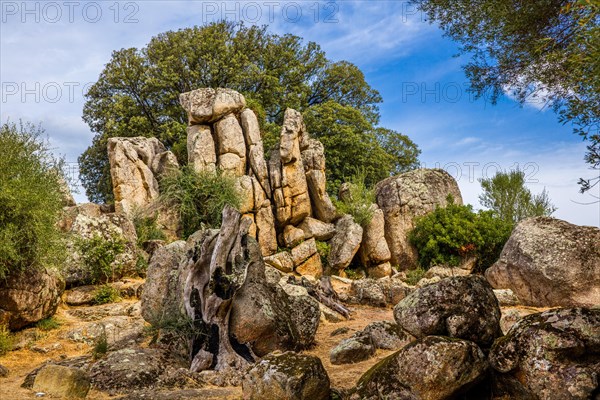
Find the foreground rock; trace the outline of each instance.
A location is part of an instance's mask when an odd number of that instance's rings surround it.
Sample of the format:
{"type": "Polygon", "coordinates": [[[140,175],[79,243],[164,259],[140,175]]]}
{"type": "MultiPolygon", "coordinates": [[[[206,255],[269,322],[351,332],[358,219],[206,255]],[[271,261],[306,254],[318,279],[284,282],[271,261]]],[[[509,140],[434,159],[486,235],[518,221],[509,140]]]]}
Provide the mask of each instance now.
{"type": "Polygon", "coordinates": [[[463,393],[483,378],[487,370],[487,361],[482,351],[473,342],[442,337],[430,336],[413,342],[385,359],[374,366],[361,377],[354,392],[351,397],[352,400],[405,399],[441,400],[455,398],[459,393],[463,393]]]}
{"type": "Polygon", "coordinates": [[[90,378],[80,369],[57,365],[47,365],[38,372],[33,385],[33,390],[37,392],[43,392],[61,398],[85,398],[90,388],[90,378]]]}
{"type": "Polygon", "coordinates": [[[60,302],[60,298],[65,288],[65,283],[59,273],[53,270],[41,268],[32,268],[27,271],[8,274],[7,278],[0,281],[0,325],[5,325],[12,330],[17,330],[51,316],[55,313],[60,302]]]}
{"type": "Polygon", "coordinates": [[[436,206],[444,207],[447,203],[448,194],[453,197],[456,204],[462,204],[462,197],[457,184],[453,177],[443,170],[437,169],[419,169],[380,181],[376,187],[377,204],[383,212],[385,220],[385,237],[391,253],[391,263],[398,266],[402,270],[412,269],[417,267],[417,252],[408,241],[408,232],[414,228],[414,218],[424,215],[435,210],[436,206]]]}
{"type": "Polygon", "coordinates": [[[133,223],[125,214],[114,212],[96,204],[86,203],[64,209],[59,225],[60,229],[67,234],[67,260],[61,272],[65,278],[67,287],[86,285],[93,283],[96,278],[88,266],[87,267],[83,261],[79,247],[79,243],[98,236],[105,240],[122,240],[124,244],[124,250],[116,256],[114,261],[111,265],[114,279],[118,279],[124,275],[136,275],[137,249],[137,236],[133,223]]]}
{"type": "Polygon", "coordinates": [[[600,304],[600,228],[574,225],[564,221],[547,217],[537,217],[524,220],[517,225],[506,244],[497,262],[485,272],[486,277],[495,289],[511,289],[524,305],[541,307],[554,306],[592,306],[600,304]]]}
{"type": "Polygon", "coordinates": [[[248,233],[250,223],[231,207],[223,209],[223,221],[220,231],[204,231],[194,247],[188,253],[189,273],[186,280],[183,298],[187,315],[201,333],[192,340],[192,371],[212,369],[221,371],[230,370],[240,370],[254,361],[255,356],[261,356],[275,350],[296,350],[312,345],[320,317],[319,303],[309,296],[305,288],[293,285],[269,285],[265,272],[265,265],[258,244],[248,233]]]}
{"type": "Polygon", "coordinates": [[[187,113],[190,125],[202,124],[215,121],[228,114],[239,111],[245,107],[245,98],[239,93],[230,89],[222,88],[212,89],[214,88],[203,88],[184,93],[180,95],[180,103],[187,113]]]}
{"type": "Polygon", "coordinates": [[[371,335],[367,334],[361,332],[341,341],[338,345],[331,350],[330,355],[330,362],[335,365],[344,364],[355,363],[366,360],[373,356],[376,350],[371,335]]]}
{"type": "Polygon", "coordinates": [[[489,356],[490,364],[500,374],[496,374],[497,387],[494,392],[499,396],[507,396],[511,398],[543,399],[552,400],[597,398],[600,381],[600,309],[574,308],[550,310],[542,313],[526,316],[510,329],[507,335],[499,339],[494,343],[489,356]]]}
{"type": "Polygon", "coordinates": [[[95,387],[111,394],[127,393],[133,390],[151,387],[157,382],[158,378],[165,370],[169,362],[165,354],[161,350],[153,349],[129,348],[109,353],[106,357],[99,360],[90,367],[90,376],[95,387]]]}
{"type": "Polygon", "coordinates": [[[147,271],[147,278],[141,300],[142,315],[146,321],[155,326],[162,326],[180,321],[185,314],[183,303],[183,288],[186,277],[184,269],[185,248],[185,242],[177,241],[165,246],[159,247],[152,256],[147,271]]]}
{"type": "Polygon", "coordinates": [[[270,355],[254,365],[244,377],[242,384],[245,400],[325,400],[330,398],[330,383],[329,378],[319,358],[306,355],[300,355],[290,352],[270,355]]]}
{"type": "Polygon", "coordinates": [[[394,309],[394,316],[398,325],[411,334],[418,338],[430,335],[441,335],[470,340],[484,347],[489,347],[496,338],[501,335],[499,322],[501,314],[497,300],[491,287],[483,277],[471,275],[472,276],[448,278],[416,290],[397,304],[394,309]]]}

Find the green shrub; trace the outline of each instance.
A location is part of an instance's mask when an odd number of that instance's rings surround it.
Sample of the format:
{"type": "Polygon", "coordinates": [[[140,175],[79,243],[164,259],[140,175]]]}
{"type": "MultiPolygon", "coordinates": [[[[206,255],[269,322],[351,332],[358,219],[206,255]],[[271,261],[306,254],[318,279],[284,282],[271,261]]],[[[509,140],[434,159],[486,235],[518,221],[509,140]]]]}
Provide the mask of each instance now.
{"type": "Polygon", "coordinates": [[[99,287],[94,296],[93,303],[99,305],[117,302],[121,300],[119,295],[119,291],[113,287],[109,285],[103,285],[99,287]]]}
{"type": "Polygon", "coordinates": [[[417,248],[419,256],[419,263],[423,268],[427,269],[434,265],[445,264],[451,266],[457,266],[466,258],[470,256],[477,256],[477,270],[481,272],[488,268],[498,257],[512,230],[512,225],[498,218],[490,211],[482,211],[476,214],[470,205],[460,205],[454,204],[453,199],[449,196],[449,202],[446,208],[439,207],[433,212],[418,219],[413,230],[409,235],[410,242],[417,248]]]}
{"type": "Polygon", "coordinates": [[[418,268],[413,270],[410,270],[406,271],[406,277],[405,282],[413,286],[417,284],[424,276],[426,272],[426,270],[422,268],[418,268]]]}
{"type": "Polygon", "coordinates": [[[114,233],[107,239],[97,233],[90,239],[79,238],[76,242],[76,246],[81,254],[82,261],[89,272],[94,283],[112,280],[121,273],[122,265],[115,261],[118,255],[122,254],[125,249],[125,241],[122,236],[114,233]]]}
{"type": "Polygon", "coordinates": [[[12,350],[13,344],[13,339],[12,335],[8,329],[5,325],[0,325],[0,356],[1,356],[12,350]]]}
{"type": "Polygon", "coordinates": [[[105,327],[102,324],[102,331],[95,341],[94,346],[92,350],[92,357],[95,359],[101,358],[103,356],[108,352],[108,341],[105,327]]]}
{"type": "Polygon", "coordinates": [[[220,227],[223,209],[226,204],[239,209],[240,204],[240,196],[236,189],[235,178],[225,175],[220,172],[195,172],[191,166],[186,166],[181,169],[170,173],[162,178],[160,183],[161,199],[167,206],[174,207],[179,214],[183,225],[185,239],[203,226],[212,227],[220,227]]]}
{"type": "Polygon", "coordinates": [[[365,183],[365,172],[359,172],[352,177],[349,182],[348,189],[349,191],[339,200],[335,204],[339,212],[351,215],[356,223],[364,227],[365,227],[370,223],[373,216],[373,210],[371,207],[376,200],[374,190],[367,187],[365,183]]]}
{"type": "Polygon", "coordinates": [[[331,248],[329,244],[327,242],[317,241],[316,242],[317,251],[320,257],[323,268],[327,268],[329,266],[328,259],[330,252],[331,248]]]}
{"type": "Polygon", "coordinates": [[[52,154],[48,143],[42,138],[43,130],[31,124],[22,124],[6,123],[0,126],[0,278],[5,278],[11,271],[22,271],[30,268],[60,266],[66,253],[62,236],[56,225],[62,207],[61,185],[59,181],[61,175],[62,160],[56,159],[52,154]]]}
{"type": "Polygon", "coordinates": [[[48,331],[52,330],[57,329],[61,326],[61,324],[56,318],[52,317],[48,317],[36,323],[36,327],[41,330],[44,331],[48,331]]]}
{"type": "Polygon", "coordinates": [[[157,226],[157,216],[151,217],[145,216],[138,212],[136,212],[133,217],[133,221],[137,236],[137,243],[140,248],[144,242],[151,240],[166,240],[166,235],[157,226]]]}

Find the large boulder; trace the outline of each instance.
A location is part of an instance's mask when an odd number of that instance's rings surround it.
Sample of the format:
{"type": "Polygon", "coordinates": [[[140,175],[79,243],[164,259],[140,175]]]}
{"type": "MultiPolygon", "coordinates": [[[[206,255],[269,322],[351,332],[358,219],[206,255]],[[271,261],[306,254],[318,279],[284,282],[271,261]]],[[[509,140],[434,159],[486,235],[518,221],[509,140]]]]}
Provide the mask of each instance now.
{"type": "Polygon", "coordinates": [[[91,365],[89,372],[94,387],[100,390],[107,391],[112,394],[117,394],[126,393],[136,389],[143,389],[153,386],[169,364],[168,355],[163,351],[157,349],[143,348],[127,348],[120,350],[111,352],[105,357],[91,365]]]}
{"type": "Polygon", "coordinates": [[[108,139],[108,154],[116,211],[129,215],[138,209],[148,205],[158,198],[159,190],[157,178],[163,173],[172,168],[178,168],[177,160],[173,154],[165,148],[163,144],[156,138],[135,137],[130,138],[122,137],[117,137],[108,139]]]}
{"type": "Polygon", "coordinates": [[[600,229],[589,226],[577,226],[561,220],[547,217],[537,217],[521,221],[516,227],[505,245],[498,261],[486,271],[485,276],[495,289],[511,289],[524,305],[541,307],[554,306],[591,306],[600,304],[600,229]]]}
{"type": "Polygon", "coordinates": [[[320,321],[320,312],[319,303],[307,293],[306,288],[288,283],[285,277],[273,286],[267,282],[264,265],[261,261],[252,264],[248,270],[245,282],[235,295],[231,310],[230,323],[231,335],[239,343],[247,344],[257,356],[263,356],[275,350],[300,350],[312,346],[320,321]]]}
{"type": "Polygon", "coordinates": [[[242,384],[244,399],[249,400],[326,400],[330,398],[330,380],[319,358],[307,355],[301,355],[291,352],[269,355],[252,367],[243,379],[242,384]]]}
{"type": "Polygon", "coordinates": [[[179,99],[181,105],[187,113],[190,125],[211,123],[230,113],[234,113],[239,111],[244,108],[246,103],[244,96],[234,90],[223,88],[202,88],[181,94],[179,99]]]}
{"type": "Polygon", "coordinates": [[[109,212],[101,206],[91,203],[86,203],[64,209],[62,217],[58,224],[60,229],[67,234],[67,260],[62,271],[67,287],[79,286],[93,283],[93,276],[88,267],[84,265],[78,243],[83,240],[88,240],[98,236],[105,240],[123,239],[124,243],[124,251],[117,255],[112,265],[115,272],[114,278],[117,279],[125,275],[136,275],[136,265],[138,257],[137,242],[137,236],[133,222],[124,213],[109,212]]]}
{"type": "Polygon", "coordinates": [[[335,234],[329,243],[331,247],[328,258],[328,262],[331,268],[335,271],[342,271],[349,266],[360,247],[363,235],[363,228],[353,220],[352,216],[345,215],[337,221],[335,234]]]}
{"type": "Polygon", "coordinates": [[[155,326],[161,326],[167,323],[181,320],[185,315],[183,299],[183,288],[186,279],[185,270],[185,257],[186,243],[182,241],[177,241],[165,246],[159,247],[154,253],[149,262],[146,281],[141,299],[141,307],[142,315],[146,321],[155,326]]]}
{"type": "Polygon", "coordinates": [[[32,389],[36,392],[43,392],[59,398],[85,398],[89,391],[91,385],[90,380],[86,373],[80,369],[58,365],[46,365],[36,375],[32,389]]]}
{"type": "Polygon", "coordinates": [[[462,198],[458,185],[451,175],[440,169],[418,169],[393,177],[388,178],[376,184],[376,191],[377,203],[383,212],[385,221],[385,237],[391,253],[391,264],[398,266],[401,270],[414,269],[417,265],[417,251],[408,241],[408,234],[414,227],[414,219],[433,211],[438,206],[444,207],[447,203],[448,194],[452,196],[455,203],[462,204],[462,198]]]}
{"type": "Polygon", "coordinates": [[[455,398],[458,394],[463,393],[478,382],[485,376],[488,366],[486,358],[482,351],[473,343],[468,341],[435,336],[429,336],[413,342],[375,365],[361,377],[351,398],[353,400],[398,399],[417,400],[443,400],[455,398]]]}
{"type": "Polygon", "coordinates": [[[484,347],[489,347],[496,338],[501,335],[499,322],[501,314],[497,300],[491,287],[483,277],[471,275],[463,277],[446,278],[438,282],[418,289],[407,296],[394,307],[394,316],[397,323],[405,330],[418,338],[430,335],[439,335],[470,340],[484,347]]]}
{"type": "Polygon", "coordinates": [[[12,330],[19,329],[49,317],[55,313],[60,302],[60,298],[65,288],[64,280],[57,271],[43,268],[31,268],[26,271],[9,273],[5,280],[0,280],[0,325],[5,325],[12,330]]]}
{"type": "Polygon", "coordinates": [[[497,371],[495,375],[497,383],[495,393],[506,398],[557,400],[574,399],[597,399],[600,386],[600,309],[572,308],[574,309],[556,309],[526,316],[514,325],[506,335],[495,342],[489,356],[490,365],[497,371]]]}

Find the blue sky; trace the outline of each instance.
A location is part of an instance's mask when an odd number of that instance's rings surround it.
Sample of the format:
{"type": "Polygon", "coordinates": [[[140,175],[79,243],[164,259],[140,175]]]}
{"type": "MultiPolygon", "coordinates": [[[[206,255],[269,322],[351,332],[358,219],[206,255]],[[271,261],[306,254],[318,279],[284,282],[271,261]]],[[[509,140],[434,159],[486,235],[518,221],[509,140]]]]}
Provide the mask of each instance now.
{"type": "MultiPolygon", "coordinates": [[[[251,24],[268,24],[275,33],[292,33],[320,44],[331,60],[349,60],[364,70],[368,82],[383,95],[381,125],[409,135],[422,149],[421,162],[428,167],[441,166],[457,178],[464,200],[478,208],[479,178],[493,175],[498,168],[509,169],[518,166],[526,171],[530,188],[536,193],[546,188],[558,209],[554,216],[578,224],[600,226],[600,204],[582,205],[594,199],[578,193],[577,178],[592,175],[583,159],[585,144],[571,132],[571,127],[560,125],[553,111],[544,109],[541,104],[528,104],[522,107],[506,96],[495,107],[484,99],[475,101],[466,90],[468,84],[461,68],[467,59],[455,56],[458,47],[409,4],[401,1],[347,1],[329,2],[307,1],[124,1],[26,2],[1,0],[0,46],[1,121],[23,119],[42,122],[57,152],[73,163],[90,142],[93,135],[81,118],[85,86],[96,81],[113,50],[125,47],[143,47],[155,34],[223,18],[251,24]]],[[[76,198],[84,202],[83,193],[76,198]]]]}

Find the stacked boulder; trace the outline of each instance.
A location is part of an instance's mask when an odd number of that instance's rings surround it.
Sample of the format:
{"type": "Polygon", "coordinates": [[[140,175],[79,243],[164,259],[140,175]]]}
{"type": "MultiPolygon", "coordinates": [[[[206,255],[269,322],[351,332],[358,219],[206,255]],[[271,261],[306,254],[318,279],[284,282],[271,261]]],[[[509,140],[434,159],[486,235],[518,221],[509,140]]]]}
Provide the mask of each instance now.
{"type": "Polygon", "coordinates": [[[273,255],[277,249],[277,242],[271,200],[271,189],[268,170],[265,160],[263,144],[257,117],[252,110],[245,108],[246,102],[242,95],[232,90],[204,88],[181,94],[179,101],[188,114],[187,142],[188,162],[197,172],[214,172],[218,170],[223,173],[237,178],[238,190],[242,196],[241,209],[244,218],[252,221],[251,235],[258,240],[263,256],[273,255]]]}
{"type": "MultiPolygon", "coordinates": [[[[240,211],[251,224],[249,234],[257,240],[267,264],[284,272],[318,277],[326,273],[342,275],[355,257],[359,257],[369,277],[378,278],[392,275],[392,264],[402,270],[416,268],[416,251],[408,242],[407,236],[415,218],[446,204],[448,194],[452,195],[457,203],[463,202],[457,184],[450,175],[440,170],[417,170],[384,180],[377,185],[377,202],[371,205],[374,218],[363,227],[349,215],[339,215],[326,190],[325,151],[322,143],[310,137],[300,112],[290,109],[285,111],[278,145],[272,150],[267,162],[258,119],[254,112],[246,106],[245,98],[239,92],[222,88],[203,88],[180,94],[180,102],[188,117],[187,140],[188,163],[195,171],[214,173],[218,171],[236,178],[238,190],[242,198],[240,211]],[[328,252],[317,250],[329,248],[327,261],[330,271],[324,271],[321,259],[328,252]]],[[[159,195],[158,181],[165,171],[178,167],[174,155],[154,138],[110,138],[108,146],[116,209],[129,215],[139,208],[151,209],[159,195]]],[[[169,210],[158,210],[158,225],[169,233],[178,231],[177,218],[168,215],[169,210]]]]}
{"type": "MultiPolygon", "coordinates": [[[[500,309],[491,287],[483,277],[471,276],[447,278],[439,282],[419,289],[409,295],[397,304],[394,309],[394,317],[399,327],[417,339],[374,366],[361,377],[351,397],[353,399],[402,398],[411,399],[440,399],[455,398],[459,395],[476,389],[477,384],[486,378],[489,366],[484,351],[489,349],[497,337],[501,336],[500,325],[500,309]]],[[[486,398],[474,396],[466,398],[486,398]]]]}

